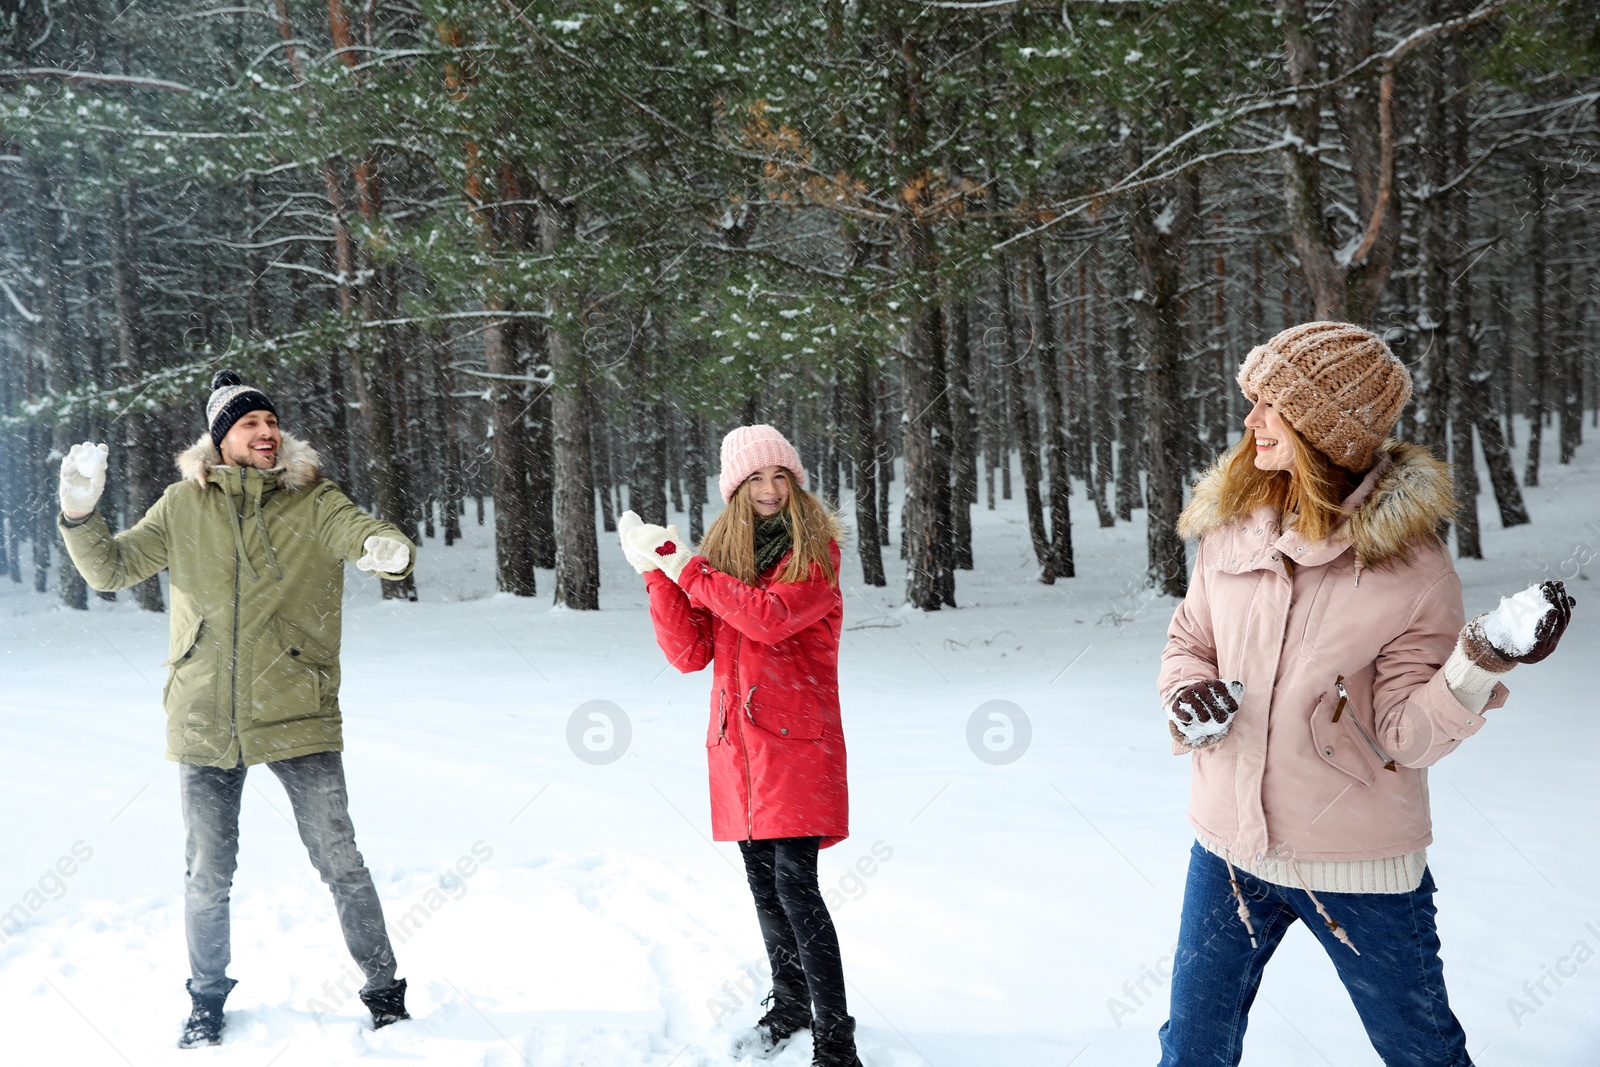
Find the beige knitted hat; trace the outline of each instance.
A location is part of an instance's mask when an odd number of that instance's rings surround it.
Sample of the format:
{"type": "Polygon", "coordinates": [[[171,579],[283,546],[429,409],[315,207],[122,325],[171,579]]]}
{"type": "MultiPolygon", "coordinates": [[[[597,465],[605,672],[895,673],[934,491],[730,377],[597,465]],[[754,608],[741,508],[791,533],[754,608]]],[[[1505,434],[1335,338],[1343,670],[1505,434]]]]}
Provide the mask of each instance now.
{"type": "Polygon", "coordinates": [[[797,451],[777,429],[764,423],[735,428],[724,437],[721,447],[721,470],[718,484],[725,503],[730,501],[737,488],[752,474],[766,466],[777,465],[787,468],[798,479],[801,489],[806,485],[806,474],[797,451]]]}
{"type": "Polygon", "coordinates": [[[1354,324],[1320,321],[1290,327],[1249,352],[1238,371],[1238,384],[1249,399],[1266,399],[1292,428],[1337,464],[1356,473],[1366,470],[1413,392],[1409,372],[1379,336],[1354,324]]]}

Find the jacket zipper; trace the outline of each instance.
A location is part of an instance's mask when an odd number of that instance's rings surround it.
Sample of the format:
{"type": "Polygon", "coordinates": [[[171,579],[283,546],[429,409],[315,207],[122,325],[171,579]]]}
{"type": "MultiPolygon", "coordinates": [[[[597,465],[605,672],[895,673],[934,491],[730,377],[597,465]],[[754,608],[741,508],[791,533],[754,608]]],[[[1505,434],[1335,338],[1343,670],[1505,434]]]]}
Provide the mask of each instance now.
{"type": "MultiPolygon", "coordinates": [[[[232,659],[230,673],[230,747],[238,738],[237,709],[237,684],[239,641],[240,581],[242,562],[236,550],[234,582],[232,633],[232,659]]],[[[241,504],[244,500],[244,484],[242,471],[240,477],[241,504]]],[[[231,501],[225,506],[232,506],[231,501]]]]}
{"type": "MultiPolygon", "coordinates": [[[[753,841],[753,792],[748,750],[741,721],[739,725],[739,740],[746,790],[747,824],[747,840],[753,841]]],[[[734,673],[737,678],[739,661],[739,652],[742,648],[742,633],[736,640],[734,660],[734,673]]],[[[746,707],[746,715],[750,714],[749,704],[747,700],[746,707]]],[[[754,687],[751,688],[751,696],[753,697],[754,687]]]]}
{"type": "Polygon", "coordinates": [[[726,690],[722,688],[719,692],[718,719],[718,739],[720,741],[726,738],[726,711],[725,706],[726,690]]]}
{"type": "MultiPolygon", "coordinates": [[[[1397,772],[1398,769],[1394,759],[1385,754],[1359,720],[1358,716],[1352,715],[1352,724],[1373,754],[1380,762],[1386,770],[1397,772]]],[[[1336,679],[1336,688],[1339,695],[1339,700],[1332,718],[1332,722],[1338,722],[1348,703],[1348,696],[1342,675],[1336,679]]]]}

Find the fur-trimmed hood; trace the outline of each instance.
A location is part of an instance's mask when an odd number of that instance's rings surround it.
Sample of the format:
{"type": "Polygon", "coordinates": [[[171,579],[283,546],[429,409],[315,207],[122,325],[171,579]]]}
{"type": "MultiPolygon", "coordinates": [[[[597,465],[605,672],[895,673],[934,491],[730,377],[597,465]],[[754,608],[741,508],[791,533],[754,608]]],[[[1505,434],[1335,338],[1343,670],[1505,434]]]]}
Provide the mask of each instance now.
{"type": "MultiPolygon", "coordinates": [[[[1362,566],[1376,567],[1406,559],[1419,544],[1437,542],[1439,526],[1455,517],[1458,505],[1449,468],[1421,446],[1390,439],[1380,448],[1376,464],[1343,504],[1350,517],[1321,543],[1325,550],[1316,554],[1328,559],[1351,546],[1362,566]]],[[[1220,513],[1223,471],[1215,466],[1201,478],[1179,520],[1178,531],[1186,539],[1204,538],[1231,524],[1244,526],[1245,519],[1225,520],[1220,513]]]]}
{"type": "MultiPolygon", "coordinates": [[[[272,469],[277,471],[277,487],[288,492],[296,492],[316,484],[321,478],[320,457],[316,449],[306,442],[287,433],[282,433],[282,442],[279,454],[279,466],[272,469]]],[[[222,462],[220,453],[207,432],[192,445],[176,456],[176,464],[183,480],[195,483],[202,490],[208,485],[211,469],[222,462]]]]}

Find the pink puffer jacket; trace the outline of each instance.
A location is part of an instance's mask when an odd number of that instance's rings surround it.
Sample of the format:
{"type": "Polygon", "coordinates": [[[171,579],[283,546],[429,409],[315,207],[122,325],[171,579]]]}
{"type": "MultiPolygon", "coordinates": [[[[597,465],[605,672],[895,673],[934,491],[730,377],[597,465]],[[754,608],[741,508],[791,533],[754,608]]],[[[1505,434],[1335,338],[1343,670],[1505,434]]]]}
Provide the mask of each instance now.
{"type": "MultiPolygon", "coordinates": [[[[1448,690],[1442,670],[1464,621],[1460,582],[1435,530],[1451,512],[1452,489],[1447,469],[1419,447],[1389,441],[1371,472],[1344,504],[1351,517],[1329,538],[1312,544],[1280,529],[1276,512],[1262,508],[1246,522],[1223,523],[1218,516],[1220,477],[1215,471],[1200,482],[1179,526],[1186,537],[1202,537],[1188,594],[1173,617],[1158,679],[1164,707],[1181,686],[1215,677],[1244,682],[1245,692],[1230,732],[1218,743],[1192,752],[1190,821],[1198,833],[1243,858],[1342,861],[1404,856],[1431,843],[1427,769],[1483,726],[1483,716],[1466,709],[1448,690]]],[[[1497,686],[1488,708],[1503,705],[1507,690],[1497,686]]]]}

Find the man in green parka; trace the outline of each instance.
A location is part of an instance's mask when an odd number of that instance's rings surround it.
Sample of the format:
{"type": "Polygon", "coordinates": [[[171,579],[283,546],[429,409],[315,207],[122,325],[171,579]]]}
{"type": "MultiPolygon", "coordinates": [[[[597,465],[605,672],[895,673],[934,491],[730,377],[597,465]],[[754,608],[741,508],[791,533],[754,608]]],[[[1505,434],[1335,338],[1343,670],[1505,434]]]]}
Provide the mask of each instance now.
{"type": "Polygon", "coordinates": [[[400,530],[361,511],[322,473],[314,448],[279,429],[276,408],[266,395],[225,370],[216,375],[206,410],[209,431],[176,459],[183,480],[171,485],[136,525],[114,537],[95,508],[105,484],[106,445],[75,445],[61,466],[59,526],[72,560],[91,587],[104,591],[125,589],[166,569],[170,577],[170,640],[166,688],[167,757],[178,762],[186,837],[186,918],[192,1009],[179,1042],[182,1048],[221,1043],[224,1000],[236,982],[225,976],[230,954],[229,894],[236,865],[240,803],[247,766],[266,763],[283,783],[312,863],[333,895],[347,947],[366,976],[361,996],[379,1027],[409,1017],[376,889],[354,841],[342,764],[339,649],[345,560],[384,579],[399,580],[412,571],[415,546],[400,530]]]}

